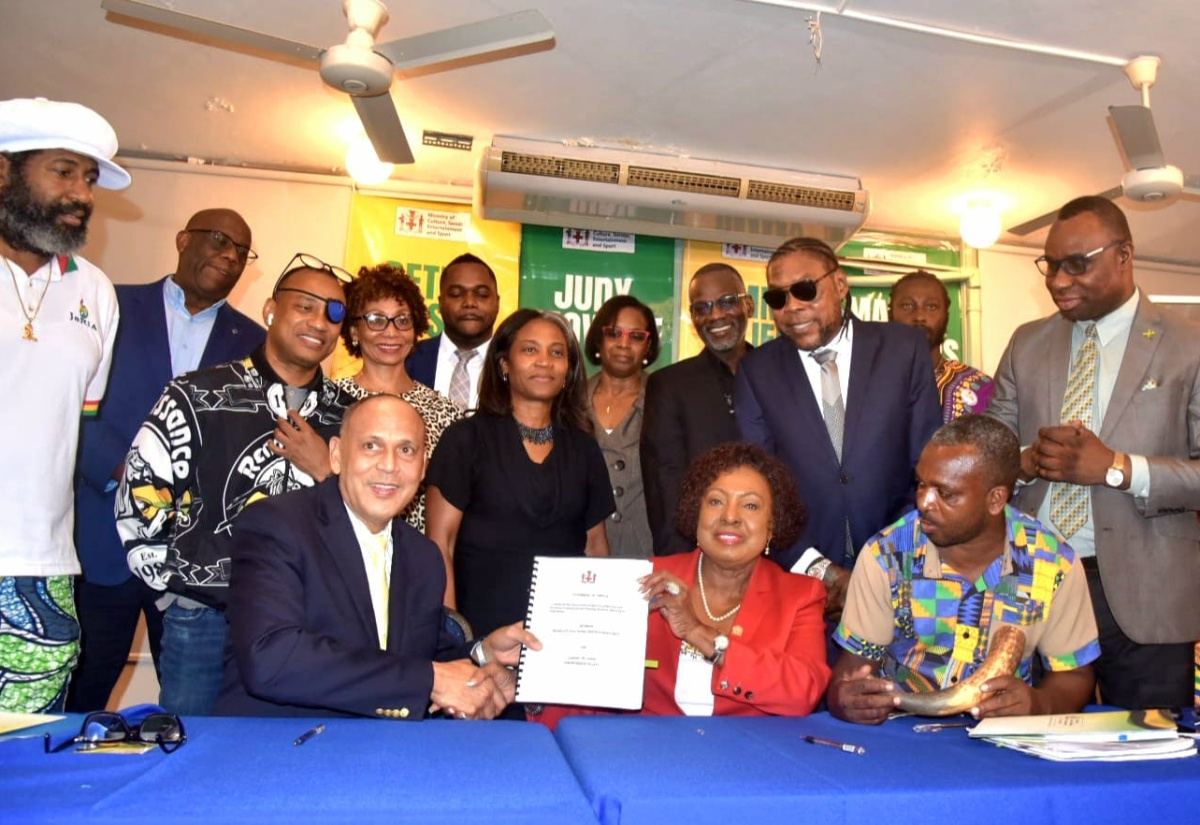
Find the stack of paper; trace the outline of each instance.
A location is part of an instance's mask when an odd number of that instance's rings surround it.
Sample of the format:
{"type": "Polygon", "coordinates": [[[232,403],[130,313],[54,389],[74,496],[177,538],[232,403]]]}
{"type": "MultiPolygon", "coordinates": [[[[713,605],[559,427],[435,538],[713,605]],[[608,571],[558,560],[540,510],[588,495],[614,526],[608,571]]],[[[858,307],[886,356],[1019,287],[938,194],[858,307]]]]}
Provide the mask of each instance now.
{"type": "Polygon", "coordinates": [[[989,718],[981,721],[968,732],[971,738],[981,738],[999,745],[1043,758],[1058,761],[1130,761],[1187,757],[1196,754],[1195,740],[1178,735],[1175,722],[1168,713],[1158,710],[1147,710],[989,718]]]}

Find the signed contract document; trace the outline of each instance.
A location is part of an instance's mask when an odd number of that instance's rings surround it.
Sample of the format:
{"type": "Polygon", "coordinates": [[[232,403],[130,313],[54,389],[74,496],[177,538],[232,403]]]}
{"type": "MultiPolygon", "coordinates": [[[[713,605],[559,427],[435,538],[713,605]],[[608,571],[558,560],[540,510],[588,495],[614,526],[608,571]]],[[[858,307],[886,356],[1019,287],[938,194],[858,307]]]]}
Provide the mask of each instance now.
{"type": "Polygon", "coordinates": [[[634,559],[535,557],[526,625],[544,645],[542,651],[522,650],[516,695],[517,701],[544,704],[563,704],[635,710],[642,706],[648,614],[648,605],[640,591],[638,579],[653,572],[651,561],[634,559]]]}

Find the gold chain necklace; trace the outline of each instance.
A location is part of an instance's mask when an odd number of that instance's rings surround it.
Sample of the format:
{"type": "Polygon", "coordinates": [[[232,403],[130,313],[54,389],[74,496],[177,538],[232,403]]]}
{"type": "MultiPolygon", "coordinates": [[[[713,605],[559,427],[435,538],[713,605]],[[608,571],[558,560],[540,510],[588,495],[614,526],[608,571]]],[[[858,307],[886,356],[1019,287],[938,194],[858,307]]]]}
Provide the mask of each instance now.
{"type": "Polygon", "coordinates": [[[40,311],[48,290],[53,264],[51,259],[51,269],[38,301],[31,314],[26,310],[23,296],[20,291],[16,275],[9,261],[6,256],[0,256],[4,261],[6,268],[10,274],[17,298],[17,302],[25,319],[23,339],[32,342],[38,341],[34,331],[33,325],[40,311]]]}
{"type": "Polygon", "coordinates": [[[715,616],[710,609],[705,590],[702,571],[704,555],[702,551],[698,559],[697,577],[703,608],[709,619],[715,623],[721,622],[733,616],[739,610],[741,605],[740,601],[730,610],[720,616],[715,616]]]}

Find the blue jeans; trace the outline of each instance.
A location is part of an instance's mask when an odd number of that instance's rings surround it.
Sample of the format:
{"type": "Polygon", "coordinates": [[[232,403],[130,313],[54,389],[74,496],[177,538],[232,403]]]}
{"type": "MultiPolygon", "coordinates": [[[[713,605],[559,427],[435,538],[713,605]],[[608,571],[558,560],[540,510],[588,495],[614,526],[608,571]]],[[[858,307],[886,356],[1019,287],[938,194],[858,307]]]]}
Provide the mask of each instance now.
{"type": "Polygon", "coordinates": [[[209,607],[188,608],[173,602],[163,613],[163,630],[159,677],[160,685],[159,703],[168,711],[181,715],[211,715],[222,682],[224,651],[228,628],[223,612],[209,607]]]}

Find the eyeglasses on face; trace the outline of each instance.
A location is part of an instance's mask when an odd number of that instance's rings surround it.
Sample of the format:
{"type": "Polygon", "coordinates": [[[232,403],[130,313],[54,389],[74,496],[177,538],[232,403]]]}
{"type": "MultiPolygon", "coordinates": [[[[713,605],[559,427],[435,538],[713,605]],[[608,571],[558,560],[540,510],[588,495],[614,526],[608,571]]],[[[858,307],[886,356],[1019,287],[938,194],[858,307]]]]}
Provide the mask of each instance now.
{"type": "Polygon", "coordinates": [[[394,324],[397,330],[409,330],[413,328],[413,319],[410,313],[402,313],[393,317],[377,312],[371,312],[358,316],[355,320],[361,320],[369,330],[376,331],[385,330],[389,324],[394,324]]]}
{"type": "Polygon", "coordinates": [[[77,744],[95,747],[127,741],[135,741],[157,744],[165,753],[171,753],[187,742],[187,738],[182,721],[176,714],[154,713],[147,716],[137,725],[133,727],[120,713],[105,711],[90,713],[84,720],[77,736],[51,747],[51,733],[43,734],[44,753],[58,753],[77,744]]]}
{"type": "Polygon", "coordinates": [[[188,233],[203,233],[208,235],[209,244],[219,252],[225,252],[231,248],[235,249],[240,262],[247,263],[257,260],[258,256],[250,247],[235,242],[230,237],[220,230],[203,228],[193,228],[183,230],[188,233]]]}
{"type": "Polygon", "coordinates": [[[818,283],[837,271],[839,267],[835,266],[816,279],[804,279],[796,282],[785,288],[783,287],[771,288],[764,291],[762,297],[765,304],[773,310],[781,310],[786,306],[788,294],[802,302],[812,302],[818,295],[818,283]]]}
{"type": "Polygon", "coordinates": [[[1057,259],[1046,255],[1035,258],[1034,263],[1041,274],[1046,277],[1053,277],[1060,269],[1070,276],[1080,276],[1087,272],[1096,258],[1106,251],[1123,244],[1123,240],[1118,239],[1086,253],[1080,253],[1066,256],[1057,259]]]}
{"type": "Polygon", "coordinates": [[[722,311],[728,313],[737,309],[742,300],[748,297],[747,293],[730,293],[718,297],[714,300],[701,300],[693,302],[690,306],[691,313],[698,317],[706,317],[713,312],[714,306],[722,311]]]}
{"type": "Polygon", "coordinates": [[[626,338],[635,343],[644,343],[650,339],[650,332],[643,329],[624,329],[614,326],[604,326],[601,330],[605,338],[616,341],[626,338]]]}

